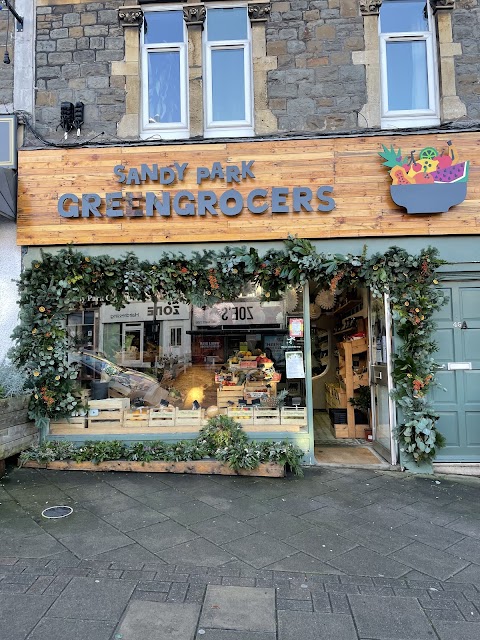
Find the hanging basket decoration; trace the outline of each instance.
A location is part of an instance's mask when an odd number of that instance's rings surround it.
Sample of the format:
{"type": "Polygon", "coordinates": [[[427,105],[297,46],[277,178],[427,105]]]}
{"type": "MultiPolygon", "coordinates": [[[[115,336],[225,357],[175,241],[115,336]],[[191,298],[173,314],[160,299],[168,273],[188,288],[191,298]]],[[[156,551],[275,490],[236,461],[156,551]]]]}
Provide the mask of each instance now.
{"type": "Polygon", "coordinates": [[[293,288],[288,288],[285,294],[285,309],[287,313],[291,313],[297,308],[298,302],[298,295],[297,290],[293,288]]]}
{"type": "Polygon", "coordinates": [[[316,304],[310,304],[309,306],[310,314],[310,318],[313,320],[319,318],[322,312],[321,307],[316,304]]]}
{"type": "Polygon", "coordinates": [[[335,294],[329,290],[321,290],[317,295],[315,299],[315,304],[319,306],[322,310],[329,310],[333,309],[335,302],[335,294]]]}

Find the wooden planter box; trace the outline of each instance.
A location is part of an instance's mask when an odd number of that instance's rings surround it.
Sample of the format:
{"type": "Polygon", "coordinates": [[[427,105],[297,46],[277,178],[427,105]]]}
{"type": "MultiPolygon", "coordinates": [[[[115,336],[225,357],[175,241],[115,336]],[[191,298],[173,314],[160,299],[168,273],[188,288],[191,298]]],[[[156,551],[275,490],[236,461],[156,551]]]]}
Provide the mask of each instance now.
{"type": "Polygon", "coordinates": [[[25,395],[16,397],[0,399],[0,473],[3,466],[2,461],[7,458],[20,452],[38,441],[38,429],[33,421],[29,421],[27,416],[30,397],[29,395],[25,395]]]}
{"type": "Polygon", "coordinates": [[[271,463],[260,464],[256,469],[235,471],[227,464],[214,460],[206,460],[182,462],[164,462],[160,461],[148,462],[126,461],[122,460],[116,461],[109,461],[96,464],[92,462],[76,462],[67,460],[42,463],[34,461],[23,462],[23,467],[42,469],[57,470],[92,471],[96,472],[105,471],[164,473],[198,474],[213,475],[230,475],[276,477],[285,477],[285,469],[282,465],[271,463]]]}

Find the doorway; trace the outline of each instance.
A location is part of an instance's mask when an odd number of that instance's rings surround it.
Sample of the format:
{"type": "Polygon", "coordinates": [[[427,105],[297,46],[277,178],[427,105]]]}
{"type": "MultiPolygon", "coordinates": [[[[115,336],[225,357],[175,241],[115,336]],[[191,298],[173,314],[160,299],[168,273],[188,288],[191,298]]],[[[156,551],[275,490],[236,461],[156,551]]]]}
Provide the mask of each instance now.
{"type": "Polygon", "coordinates": [[[440,416],[436,426],[439,431],[446,438],[446,446],[440,450],[436,460],[448,462],[480,462],[480,280],[458,282],[448,281],[441,284],[449,300],[435,316],[437,328],[434,338],[438,346],[438,351],[435,355],[440,368],[437,374],[438,387],[433,390],[432,397],[435,410],[440,416]]]}

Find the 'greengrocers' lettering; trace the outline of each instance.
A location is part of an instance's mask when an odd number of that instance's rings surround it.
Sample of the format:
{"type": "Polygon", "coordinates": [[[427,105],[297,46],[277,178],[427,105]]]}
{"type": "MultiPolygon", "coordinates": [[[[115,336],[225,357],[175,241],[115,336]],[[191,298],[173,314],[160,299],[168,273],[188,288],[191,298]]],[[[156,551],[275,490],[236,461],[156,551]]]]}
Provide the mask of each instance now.
{"type": "Polygon", "coordinates": [[[80,197],[71,193],[62,194],[58,201],[58,214],[65,218],[78,218],[103,217],[112,218],[127,217],[131,218],[142,217],[171,217],[172,213],[181,216],[217,216],[221,213],[229,217],[236,217],[245,209],[256,215],[261,215],[269,212],[275,215],[316,211],[327,212],[334,209],[335,202],[332,196],[333,186],[323,185],[317,188],[315,195],[311,189],[306,187],[274,187],[270,190],[258,188],[252,190],[245,195],[234,189],[225,190],[218,197],[215,192],[208,190],[199,190],[197,194],[187,190],[180,190],[176,192],[165,191],[140,193],[134,192],[111,192],[102,197],[98,194],[88,193],[80,197]]]}

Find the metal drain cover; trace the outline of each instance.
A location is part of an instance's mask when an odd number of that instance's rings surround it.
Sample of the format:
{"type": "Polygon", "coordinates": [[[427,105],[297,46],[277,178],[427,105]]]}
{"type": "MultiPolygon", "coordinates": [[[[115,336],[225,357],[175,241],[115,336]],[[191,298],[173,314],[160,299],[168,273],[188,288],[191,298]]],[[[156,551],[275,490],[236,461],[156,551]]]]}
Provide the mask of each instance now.
{"type": "Polygon", "coordinates": [[[66,506],[53,506],[48,508],[47,508],[42,511],[42,516],[49,519],[54,519],[63,518],[69,516],[73,511],[72,507],[66,506]]]}

